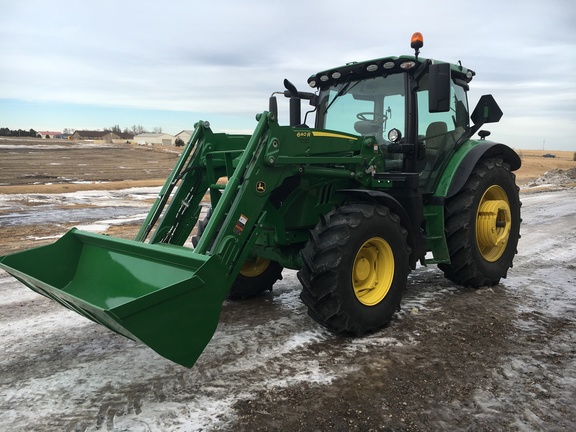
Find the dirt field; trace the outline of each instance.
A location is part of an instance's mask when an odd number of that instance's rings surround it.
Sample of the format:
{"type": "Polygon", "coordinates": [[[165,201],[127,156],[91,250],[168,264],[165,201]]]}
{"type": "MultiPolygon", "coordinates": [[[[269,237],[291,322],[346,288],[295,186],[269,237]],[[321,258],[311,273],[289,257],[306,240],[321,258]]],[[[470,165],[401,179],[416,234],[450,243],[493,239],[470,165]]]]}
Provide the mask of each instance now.
{"type": "Polygon", "coordinates": [[[179,152],[175,147],[149,146],[142,146],[131,144],[97,144],[86,142],[77,143],[65,140],[19,140],[3,138],[0,143],[0,193],[49,193],[70,192],[79,190],[112,189],[151,185],[162,185],[176,162],[179,152]]]}
{"type": "MultiPolygon", "coordinates": [[[[78,190],[115,189],[137,186],[161,186],[173,167],[179,153],[178,149],[159,146],[152,147],[127,144],[121,145],[96,145],[88,143],[79,144],[63,140],[21,140],[2,138],[0,144],[0,193],[53,193],[70,192],[78,190]],[[102,182],[98,184],[83,184],[79,182],[102,182]]],[[[568,169],[576,166],[573,160],[574,151],[517,150],[522,160],[522,168],[516,172],[518,185],[524,185],[538,178],[546,172],[556,168],[568,169]],[[543,158],[542,154],[553,153],[556,158],[543,158]]]]}
{"type": "Polygon", "coordinates": [[[540,177],[545,173],[555,169],[567,170],[576,166],[576,162],[573,160],[576,149],[573,151],[565,151],[521,150],[516,150],[522,161],[522,167],[516,172],[518,185],[527,185],[540,177]],[[542,156],[545,154],[554,154],[556,158],[546,158],[542,156]]]}
{"type": "MultiPolygon", "coordinates": [[[[119,336],[36,294],[0,270],[0,430],[87,431],[308,431],[312,430],[359,431],[570,431],[576,427],[576,276],[575,189],[565,184],[552,188],[522,188],[522,237],[514,267],[500,285],[477,290],[461,289],[446,280],[436,266],[421,268],[411,274],[401,310],[387,329],[359,340],[335,336],[313,323],[298,297],[300,288],[294,271],[286,271],[272,293],[244,302],[225,302],[216,336],[191,370],[172,364],[145,347],[119,336]]],[[[143,186],[159,186],[171,170],[177,155],[166,150],[131,146],[103,147],[90,145],[61,149],[39,148],[35,144],[0,141],[0,254],[48,243],[74,225],[87,224],[113,235],[133,237],[139,223],[128,216],[144,214],[154,194],[143,186]],[[107,183],[79,184],[73,181],[98,181],[107,183]],[[125,191],[135,185],[142,189],[125,191]]],[[[524,166],[517,174],[519,184],[530,184],[553,168],[574,168],[571,152],[520,151],[524,166]],[[540,156],[547,153],[556,153],[555,159],[540,156]]]]}

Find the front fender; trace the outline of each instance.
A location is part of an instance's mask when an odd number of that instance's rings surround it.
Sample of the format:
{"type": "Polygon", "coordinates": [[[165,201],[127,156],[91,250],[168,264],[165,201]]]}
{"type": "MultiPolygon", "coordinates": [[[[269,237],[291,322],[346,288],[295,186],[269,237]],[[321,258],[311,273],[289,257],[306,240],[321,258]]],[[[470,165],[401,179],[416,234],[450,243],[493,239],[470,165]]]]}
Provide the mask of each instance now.
{"type": "Polygon", "coordinates": [[[380,204],[387,207],[400,218],[400,223],[407,231],[407,242],[411,250],[409,259],[411,268],[415,270],[417,260],[421,258],[420,254],[424,255],[425,251],[421,252],[417,242],[416,233],[420,233],[420,226],[421,222],[415,214],[411,216],[397,199],[385,192],[376,190],[354,189],[343,189],[338,191],[344,193],[353,200],[358,200],[364,202],[371,202],[380,204]]]}
{"type": "Polygon", "coordinates": [[[441,197],[450,198],[460,191],[468,179],[474,167],[481,158],[492,157],[501,157],[509,166],[513,172],[521,167],[521,160],[517,153],[511,148],[503,144],[487,141],[477,141],[469,140],[455,152],[444,171],[434,194],[435,197],[441,197]]]}

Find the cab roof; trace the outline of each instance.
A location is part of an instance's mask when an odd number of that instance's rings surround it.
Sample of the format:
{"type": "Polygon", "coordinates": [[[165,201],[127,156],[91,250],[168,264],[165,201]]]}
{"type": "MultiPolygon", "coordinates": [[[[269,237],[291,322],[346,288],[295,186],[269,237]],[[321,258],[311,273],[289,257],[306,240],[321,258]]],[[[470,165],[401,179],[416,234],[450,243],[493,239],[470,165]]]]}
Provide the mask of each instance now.
{"type": "MultiPolygon", "coordinates": [[[[308,80],[308,84],[313,88],[325,88],[341,82],[353,81],[415,70],[422,64],[447,63],[441,61],[413,56],[402,56],[398,57],[387,57],[359,62],[352,62],[345,65],[319,72],[311,76],[308,80]]],[[[465,68],[459,64],[450,64],[452,77],[463,81],[469,83],[475,74],[472,70],[465,68]]]]}

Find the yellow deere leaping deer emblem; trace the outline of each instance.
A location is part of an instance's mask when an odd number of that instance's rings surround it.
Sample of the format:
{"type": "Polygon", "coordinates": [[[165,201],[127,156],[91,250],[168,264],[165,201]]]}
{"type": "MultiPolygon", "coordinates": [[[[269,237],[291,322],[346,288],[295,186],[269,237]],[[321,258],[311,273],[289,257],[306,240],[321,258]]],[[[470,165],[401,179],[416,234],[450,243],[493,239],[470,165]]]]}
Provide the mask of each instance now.
{"type": "Polygon", "coordinates": [[[260,193],[262,193],[266,191],[266,186],[265,182],[261,181],[260,181],[256,183],[256,191],[260,193]]]}

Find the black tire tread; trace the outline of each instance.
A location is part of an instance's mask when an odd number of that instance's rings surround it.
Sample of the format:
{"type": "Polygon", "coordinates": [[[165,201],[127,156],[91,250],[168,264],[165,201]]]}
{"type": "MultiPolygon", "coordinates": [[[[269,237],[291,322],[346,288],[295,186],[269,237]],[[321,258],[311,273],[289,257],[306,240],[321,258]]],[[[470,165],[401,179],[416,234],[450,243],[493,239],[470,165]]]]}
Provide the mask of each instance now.
{"type": "Polygon", "coordinates": [[[487,274],[480,266],[476,243],[471,240],[471,234],[475,232],[475,222],[477,207],[476,203],[485,190],[485,177],[495,170],[499,170],[502,174],[504,180],[512,183],[517,197],[509,196],[512,213],[516,204],[519,211],[521,204],[518,198],[519,189],[515,182],[515,176],[508,165],[501,158],[486,158],[479,161],[461,191],[453,197],[447,201],[445,208],[445,230],[451,262],[450,264],[439,264],[438,266],[444,273],[445,277],[453,282],[466,287],[492,286],[498,284],[501,278],[506,278],[508,269],[512,267],[512,261],[517,252],[517,242],[520,237],[519,232],[520,219],[512,221],[513,225],[510,235],[509,243],[514,249],[513,253],[505,253],[492,267],[497,267],[501,270],[495,274],[487,274]]]}
{"type": "MultiPolygon", "coordinates": [[[[308,244],[301,252],[301,256],[303,264],[301,269],[298,273],[298,277],[302,285],[301,299],[308,309],[308,313],[315,321],[337,333],[348,333],[359,335],[374,331],[389,323],[392,313],[386,320],[375,325],[366,325],[361,323],[348,313],[343,300],[335,289],[341,275],[342,254],[341,249],[346,248],[354,231],[360,224],[368,222],[377,215],[391,220],[398,229],[398,233],[404,240],[406,258],[411,251],[406,242],[407,232],[400,224],[400,218],[385,207],[359,203],[350,204],[334,209],[322,217],[316,227],[312,230],[308,244]]],[[[394,299],[394,312],[400,308],[401,295],[394,299]]],[[[406,263],[406,275],[410,271],[406,263]]],[[[406,282],[404,279],[403,292],[406,282]]]]}

